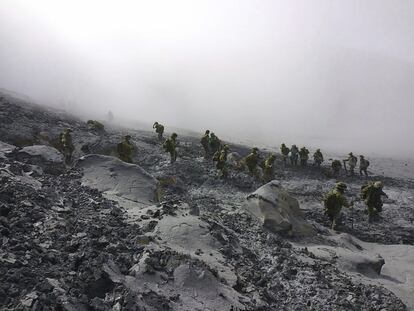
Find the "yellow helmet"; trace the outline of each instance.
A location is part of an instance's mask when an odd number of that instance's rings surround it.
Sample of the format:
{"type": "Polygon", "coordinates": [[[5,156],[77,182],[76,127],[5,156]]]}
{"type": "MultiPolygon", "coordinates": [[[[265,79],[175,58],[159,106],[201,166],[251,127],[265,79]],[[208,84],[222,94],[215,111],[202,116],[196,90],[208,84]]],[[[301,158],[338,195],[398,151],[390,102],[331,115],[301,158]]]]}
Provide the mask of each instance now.
{"type": "Polygon", "coordinates": [[[381,181],[377,181],[375,182],[374,183],[374,187],[379,189],[383,188],[383,183],[381,181]]]}

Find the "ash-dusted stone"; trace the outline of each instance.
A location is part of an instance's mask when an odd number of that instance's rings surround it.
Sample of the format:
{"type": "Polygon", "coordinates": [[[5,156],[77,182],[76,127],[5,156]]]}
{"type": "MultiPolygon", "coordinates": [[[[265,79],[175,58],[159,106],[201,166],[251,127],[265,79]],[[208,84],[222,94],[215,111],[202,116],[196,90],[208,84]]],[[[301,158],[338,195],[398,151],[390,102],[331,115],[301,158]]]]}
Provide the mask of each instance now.
{"type": "Polygon", "coordinates": [[[315,234],[313,227],[305,221],[297,200],[289,195],[276,181],[272,181],[256,190],[256,191],[248,196],[244,206],[243,204],[244,209],[253,215],[268,229],[277,233],[298,236],[310,236],[315,234]]]}
{"type": "Polygon", "coordinates": [[[29,146],[23,148],[17,153],[16,158],[20,161],[28,164],[35,165],[40,167],[47,173],[55,175],[59,175],[65,171],[65,167],[63,155],[59,151],[53,147],[44,145],[35,145],[29,146]]]}
{"type": "Polygon", "coordinates": [[[0,157],[4,158],[6,153],[12,152],[16,147],[10,144],[0,141],[0,157]]]}
{"type": "Polygon", "coordinates": [[[146,206],[156,203],[156,197],[158,182],[155,178],[138,165],[126,163],[114,157],[93,154],[81,158],[76,165],[84,170],[84,174],[82,184],[99,190],[105,193],[110,198],[119,202],[123,205],[146,206]]]}
{"type": "Polygon", "coordinates": [[[29,146],[22,148],[19,152],[19,154],[27,154],[33,157],[40,157],[46,162],[60,164],[64,162],[63,155],[58,150],[53,147],[44,145],[35,145],[33,146],[29,146]]]}

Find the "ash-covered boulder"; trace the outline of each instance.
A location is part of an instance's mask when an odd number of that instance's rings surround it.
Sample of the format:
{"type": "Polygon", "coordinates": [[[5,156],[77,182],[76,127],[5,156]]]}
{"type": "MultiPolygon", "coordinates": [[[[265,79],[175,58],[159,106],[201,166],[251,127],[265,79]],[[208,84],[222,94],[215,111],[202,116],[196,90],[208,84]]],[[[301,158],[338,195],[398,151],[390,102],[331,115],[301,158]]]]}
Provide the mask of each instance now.
{"type": "Polygon", "coordinates": [[[146,206],[151,205],[157,201],[158,185],[158,181],[151,175],[138,165],[126,163],[114,157],[93,154],[81,157],[76,166],[83,169],[84,175],[82,179],[82,184],[103,192],[110,198],[117,201],[124,206],[146,206]]]}
{"type": "Polygon", "coordinates": [[[300,209],[298,201],[287,193],[276,181],[272,181],[256,190],[256,191],[248,196],[243,208],[254,216],[268,229],[276,233],[292,236],[311,236],[315,234],[315,232],[312,226],[306,222],[300,209]]]}
{"type": "Polygon", "coordinates": [[[376,275],[380,275],[381,273],[382,268],[385,263],[385,261],[379,254],[373,257],[363,256],[362,256],[355,258],[354,262],[356,271],[361,273],[370,275],[372,273],[376,275]]]}
{"type": "Polygon", "coordinates": [[[42,168],[46,173],[53,174],[60,174],[64,172],[65,168],[63,155],[59,151],[53,147],[44,145],[34,145],[25,147],[18,151],[16,155],[16,159],[21,162],[29,164],[36,165],[42,168]]]}
{"type": "Polygon", "coordinates": [[[12,152],[16,147],[7,143],[0,141],[0,158],[4,158],[5,156],[5,154],[12,152]]]}

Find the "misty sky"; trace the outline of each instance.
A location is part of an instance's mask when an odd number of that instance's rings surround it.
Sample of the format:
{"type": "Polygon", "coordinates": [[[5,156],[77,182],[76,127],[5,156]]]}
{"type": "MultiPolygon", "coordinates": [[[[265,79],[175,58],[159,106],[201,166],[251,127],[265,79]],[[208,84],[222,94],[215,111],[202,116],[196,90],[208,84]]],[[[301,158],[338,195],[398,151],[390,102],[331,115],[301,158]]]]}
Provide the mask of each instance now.
{"type": "Polygon", "coordinates": [[[116,115],[149,122],[157,120],[168,125],[200,131],[209,128],[219,135],[277,145],[282,141],[360,153],[399,154],[406,157],[414,153],[413,137],[414,59],[414,0],[294,0],[219,0],[80,1],[0,0],[0,87],[22,93],[47,104],[75,107],[78,112],[94,112],[100,119],[110,108],[116,115]]]}

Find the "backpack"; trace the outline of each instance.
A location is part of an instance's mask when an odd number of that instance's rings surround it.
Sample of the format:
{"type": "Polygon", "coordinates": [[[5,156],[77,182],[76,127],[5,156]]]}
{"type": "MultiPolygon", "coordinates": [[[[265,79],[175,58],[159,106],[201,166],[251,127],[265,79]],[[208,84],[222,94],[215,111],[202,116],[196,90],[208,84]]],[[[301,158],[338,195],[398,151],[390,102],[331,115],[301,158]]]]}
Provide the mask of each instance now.
{"type": "Polygon", "coordinates": [[[324,206],[326,210],[328,210],[333,206],[335,205],[337,199],[336,194],[332,191],[331,191],[325,195],[323,199],[324,206]]]}
{"type": "Polygon", "coordinates": [[[366,200],[368,197],[373,185],[372,183],[368,183],[361,186],[361,198],[364,200],[366,200]]]}
{"type": "Polygon", "coordinates": [[[213,161],[218,161],[220,157],[220,152],[218,151],[216,151],[213,156],[213,161]]]}
{"type": "Polygon", "coordinates": [[[167,139],[163,144],[163,148],[166,152],[170,151],[171,147],[171,143],[170,139],[167,139]]]}
{"type": "Polygon", "coordinates": [[[203,146],[207,146],[209,142],[209,137],[205,135],[201,138],[200,142],[203,146]]]}

